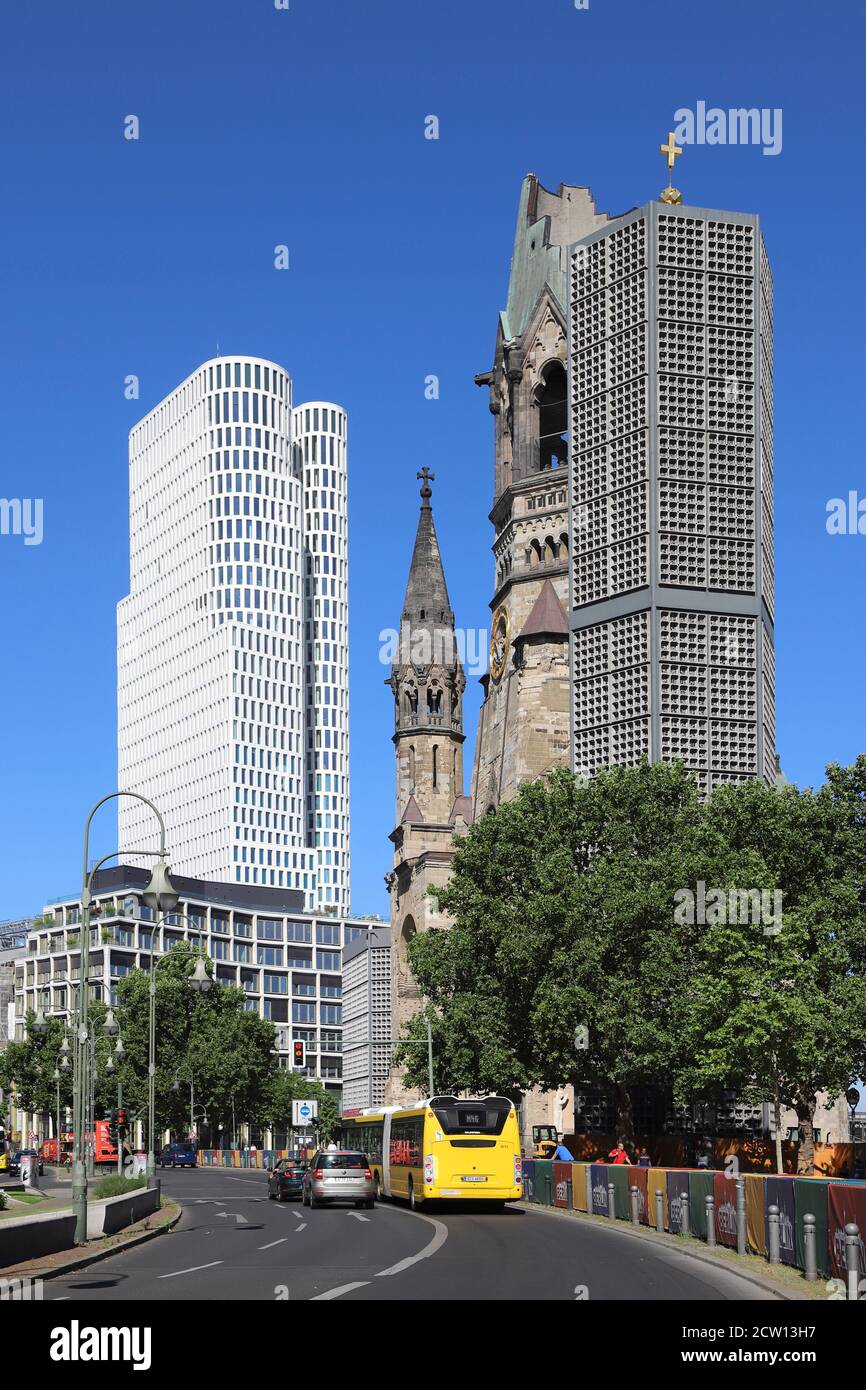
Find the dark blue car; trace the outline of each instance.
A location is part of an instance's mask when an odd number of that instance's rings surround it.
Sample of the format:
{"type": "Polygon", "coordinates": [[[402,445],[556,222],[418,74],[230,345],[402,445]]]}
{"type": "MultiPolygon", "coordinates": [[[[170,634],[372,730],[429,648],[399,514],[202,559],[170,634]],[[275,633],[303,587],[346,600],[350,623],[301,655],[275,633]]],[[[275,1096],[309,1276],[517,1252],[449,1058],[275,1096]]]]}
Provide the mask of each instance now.
{"type": "Polygon", "coordinates": [[[159,1162],[161,1168],[181,1166],[187,1166],[196,1167],[197,1160],[195,1148],[187,1142],[175,1142],[165,1146],[160,1155],[159,1162]]]}

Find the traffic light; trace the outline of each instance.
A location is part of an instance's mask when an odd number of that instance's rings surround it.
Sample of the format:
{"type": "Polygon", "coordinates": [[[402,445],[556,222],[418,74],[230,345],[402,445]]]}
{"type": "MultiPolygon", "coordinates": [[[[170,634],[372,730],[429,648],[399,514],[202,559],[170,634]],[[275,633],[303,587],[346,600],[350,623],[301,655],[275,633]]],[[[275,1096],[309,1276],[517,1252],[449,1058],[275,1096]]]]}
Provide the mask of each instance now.
{"type": "Polygon", "coordinates": [[[122,1107],[117,1110],[117,1125],[119,1130],[122,1131],[126,1130],[128,1126],[127,1110],[122,1107]]]}
{"type": "Polygon", "coordinates": [[[305,1043],[304,1040],[293,1040],[293,1067],[302,1069],[306,1067],[305,1043]]]}
{"type": "Polygon", "coordinates": [[[108,1136],[111,1144],[116,1145],[118,1140],[117,1112],[113,1109],[106,1110],[106,1119],[108,1126],[108,1136]]]}

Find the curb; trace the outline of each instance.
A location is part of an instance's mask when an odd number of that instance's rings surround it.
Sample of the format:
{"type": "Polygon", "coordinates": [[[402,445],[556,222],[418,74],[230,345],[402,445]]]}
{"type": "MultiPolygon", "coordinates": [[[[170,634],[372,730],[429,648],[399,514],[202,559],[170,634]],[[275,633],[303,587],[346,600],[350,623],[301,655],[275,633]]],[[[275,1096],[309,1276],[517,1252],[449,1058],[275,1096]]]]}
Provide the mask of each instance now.
{"type": "MultiPolygon", "coordinates": [[[[662,1248],[672,1251],[718,1270],[724,1270],[766,1292],[770,1292],[783,1301],[814,1301],[807,1294],[782,1288],[771,1279],[752,1271],[743,1271],[727,1261],[715,1258],[709,1251],[688,1249],[679,1243],[681,1238],[666,1232],[660,1243],[662,1248]]],[[[615,1232],[653,1243],[659,1240],[659,1234],[649,1228],[635,1228],[630,1222],[618,1221],[611,1229],[608,1218],[598,1218],[592,1221],[593,1228],[603,1229],[607,1226],[611,1233],[615,1232]]],[[[556,1217],[570,1217],[578,1220],[589,1215],[586,1213],[550,1208],[533,1203],[515,1202],[514,1206],[528,1213],[535,1213],[556,1217]]]]}
{"type": "Polygon", "coordinates": [[[11,1266],[3,1270],[4,1277],[12,1274],[15,1277],[27,1276],[47,1281],[65,1275],[153,1239],[171,1230],[177,1225],[183,1214],[183,1207],[178,1202],[176,1213],[167,1221],[155,1228],[138,1233],[101,1250],[84,1253],[47,1270],[25,1265],[11,1266]]]}

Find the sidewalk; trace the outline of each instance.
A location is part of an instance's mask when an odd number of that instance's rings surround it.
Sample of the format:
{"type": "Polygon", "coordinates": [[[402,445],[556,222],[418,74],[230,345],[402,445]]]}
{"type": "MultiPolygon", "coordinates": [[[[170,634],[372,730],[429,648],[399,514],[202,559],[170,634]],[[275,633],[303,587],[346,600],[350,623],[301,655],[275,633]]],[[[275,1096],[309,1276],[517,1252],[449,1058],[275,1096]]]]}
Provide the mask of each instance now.
{"type": "Polygon", "coordinates": [[[170,1230],[181,1219],[182,1207],[171,1199],[163,1198],[161,1208],[137,1223],[114,1235],[90,1242],[86,1246],[56,1253],[2,1268],[2,1278],[26,1277],[32,1279],[49,1279],[87,1266],[105,1257],[142,1243],[170,1230]]]}

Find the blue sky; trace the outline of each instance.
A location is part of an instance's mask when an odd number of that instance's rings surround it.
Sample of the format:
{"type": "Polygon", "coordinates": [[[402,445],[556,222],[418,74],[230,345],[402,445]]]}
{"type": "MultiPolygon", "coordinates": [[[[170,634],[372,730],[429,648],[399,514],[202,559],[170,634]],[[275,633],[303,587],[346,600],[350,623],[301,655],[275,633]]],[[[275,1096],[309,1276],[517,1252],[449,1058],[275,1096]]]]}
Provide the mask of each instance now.
{"type": "MultiPolygon", "coordinates": [[[[757,147],[691,146],[678,162],[676,180],[688,203],[760,212],[776,278],[777,638],[780,754],[792,781],[818,783],[828,760],[851,761],[864,746],[866,536],[829,536],[824,528],[828,498],[866,492],[862,426],[864,354],[862,16],[847,3],[671,4],[664,0],[595,0],[582,12],[569,0],[441,0],[435,5],[349,0],[291,0],[288,12],[268,0],[153,0],[137,6],[94,0],[83,6],[49,0],[7,8],[0,66],[0,496],[44,499],[44,543],[0,536],[0,608],[4,656],[0,698],[0,919],[25,914],[79,883],[82,825],[90,804],[115,786],[115,604],[128,588],[127,430],[215,348],[278,359],[293,374],[295,397],[337,399],[350,413],[351,656],[353,909],[384,912],[393,811],[392,710],[377,652],[380,629],[397,624],[417,517],[417,468],[435,470],[434,504],[451,597],[462,627],[485,626],[491,586],[492,421],[472,375],[491,366],[497,312],[504,302],[520,180],[530,169],[550,188],[562,181],[590,185],[600,209],[616,214],[657,194],[666,177],[658,147],[680,106],[782,108],[783,150],[768,158],[757,147]],[[290,246],[291,270],[273,270],[275,244],[290,246]],[[126,115],[140,117],[140,140],[123,140],[126,115]],[[140,377],[140,401],[124,399],[124,377],[140,377]],[[424,117],[439,116],[440,140],[424,140],[424,117]],[[425,400],[424,378],[439,375],[440,399],[425,400]]],[[[116,847],[114,815],[102,812],[93,853],[116,847]]],[[[473,679],[467,699],[468,767],[479,691],[473,679]]]]}

